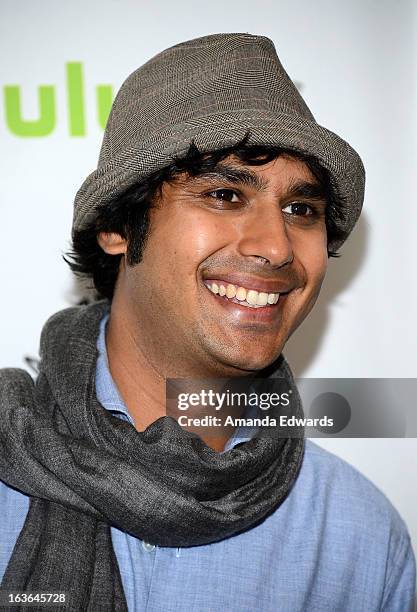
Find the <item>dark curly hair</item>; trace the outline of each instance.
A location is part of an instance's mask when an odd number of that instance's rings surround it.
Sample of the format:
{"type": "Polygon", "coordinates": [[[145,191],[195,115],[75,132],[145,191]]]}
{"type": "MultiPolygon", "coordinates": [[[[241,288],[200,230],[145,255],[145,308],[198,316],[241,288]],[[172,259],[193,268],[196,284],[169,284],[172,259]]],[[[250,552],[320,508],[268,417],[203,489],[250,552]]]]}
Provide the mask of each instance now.
{"type": "MultiPolygon", "coordinates": [[[[289,155],[304,162],[318,181],[324,192],[326,199],[326,210],[325,217],[328,244],[334,240],[345,239],[346,235],[339,225],[344,218],[345,205],[334,191],[328,171],[320,165],[316,158],[287,149],[270,146],[247,145],[249,134],[244,139],[234,146],[217,150],[210,153],[201,153],[192,142],[186,156],[179,159],[174,158],[170,165],[132,186],[117,198],[103,206],[98,212],[96,219],[87,228],[73,233],[72,250],[64,258],[75,274],[92,279],[98,298],[112,299],[122,255],[108,255],[102,250],[97,241],[97,235],[101,232],[116,232],[128,241],[126,260],[128,265],[135,265],[141,261],[149,229],[149,212],[156,194],[160,192],[163,183],[172,180],[177,174],[185,172],[192,176],[213,170],[218,163],[230,155],[234,155],[241,161],[249,165],[263,165],[284,154],[289,155]]],[[[328,257],[338,257],[338,253],[328,250],[328,257]]]]}

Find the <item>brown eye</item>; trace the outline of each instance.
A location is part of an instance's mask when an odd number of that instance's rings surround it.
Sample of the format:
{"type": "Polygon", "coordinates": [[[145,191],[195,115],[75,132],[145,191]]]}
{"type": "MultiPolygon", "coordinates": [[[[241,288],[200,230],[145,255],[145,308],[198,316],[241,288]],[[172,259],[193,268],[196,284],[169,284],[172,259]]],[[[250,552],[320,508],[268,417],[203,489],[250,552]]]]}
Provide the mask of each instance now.
{"type": "Polygon", "coordinates": [[[298,202],[288,204],[285,208],[281,209],[288,214],[292,215],[301,216],[308,216],[313,215],[315,211],[313,209],[310,205],[305,203],[298,202]]]}
{"type": "Polygon", "coordinates": [[[216,199],[225,201],[230,202],[238,202],[239,200],[237,193],[234,190],[230,189],[218,189],[214,191],[209,193],[208,195],[216,199]]]}

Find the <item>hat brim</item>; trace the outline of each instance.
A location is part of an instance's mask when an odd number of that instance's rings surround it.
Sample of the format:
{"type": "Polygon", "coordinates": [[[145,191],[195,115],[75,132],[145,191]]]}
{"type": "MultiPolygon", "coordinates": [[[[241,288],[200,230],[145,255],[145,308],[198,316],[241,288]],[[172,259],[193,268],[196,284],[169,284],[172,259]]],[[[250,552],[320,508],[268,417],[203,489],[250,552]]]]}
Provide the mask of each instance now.
{"type": "MultiPolygon", "coordinates": [[[[365,171],[360,157],[350,145],[331,131],[298,115],[268,112],[255,110],[213,114],[184,122],[178,125],[170,125],[154,134],[138,147],[133,144],[117,157],[88,176],[76,195],[73,224],[73,232],[85,229],[95,218],[100,207],[119,196],[130,187],[155,172],[171,164],[173,159],[185,156],[192,141],[204,153],[235,145],[250,133],[248,144],[277,146],[315,157],[329,173],[333,188],[345,206],[343,220],[338,221],[338,226],[347,236],[353,228],[361,212],[364,197],[365,171]]],[[[328,244],[329,249],[336,250],[343,244],[344,238],[328,244]]]]}

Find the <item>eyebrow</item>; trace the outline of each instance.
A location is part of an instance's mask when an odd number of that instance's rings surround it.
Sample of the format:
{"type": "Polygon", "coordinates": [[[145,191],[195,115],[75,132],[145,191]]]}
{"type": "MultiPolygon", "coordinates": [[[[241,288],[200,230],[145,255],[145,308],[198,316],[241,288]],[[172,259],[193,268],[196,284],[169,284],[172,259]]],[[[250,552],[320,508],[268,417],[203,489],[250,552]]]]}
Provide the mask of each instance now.
{"type": "Polygon", "coordinates": [[[322,200],[326,202],[327,198],[326,191],[324,186],[318,182],[314,182],[303,180],[298,180],[290,183],[290,185],[287,191],[287,197],[302,197],[315,200],[322,200]]]}
{"type": "MultiPolygon", "coordinates": [[[[256,173],[244,168],[240,168],[218,164],[215,169],[201,173],[194,177],[193,180],[226,181],[233,184],[242,184],[260,192],[266,190],[268,186],[268,181],[260,177],[256,173]]],[[[302,197],[310,199],[327,201],[325,187],[316,181],[300,180],[294,180],[290,182],[284,197],[302,197]]]]}
{"type": "Polygon", "coordinates": [[[256,174],[246,169],[218,164],[214,170],[203,172],[192,178],[195,180],[212,180],[213,182],[221,180],[229,182],[233,184],[242,184],[260,191],[266,190],[268,185],[267,181],[263,179],[256,174]]]}

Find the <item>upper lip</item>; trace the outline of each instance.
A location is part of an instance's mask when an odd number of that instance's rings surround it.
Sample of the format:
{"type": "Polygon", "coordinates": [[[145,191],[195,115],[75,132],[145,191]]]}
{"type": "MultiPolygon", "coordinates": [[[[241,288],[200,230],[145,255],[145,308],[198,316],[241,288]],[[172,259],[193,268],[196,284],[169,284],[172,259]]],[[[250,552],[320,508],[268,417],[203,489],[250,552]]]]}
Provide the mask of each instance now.
{"type": "Polygon", "coordinates": [[[272,293],[286,293],[295,288],[295,284],[276,279],[264,279],[254,276],[237,273],[214,273],[210,273],[202,280],[206,282],[210,281],[225,284],[223,285],[232,284],[238,287],[243,287],[247,289],[252,289],[259,292],[272,293]]]}

